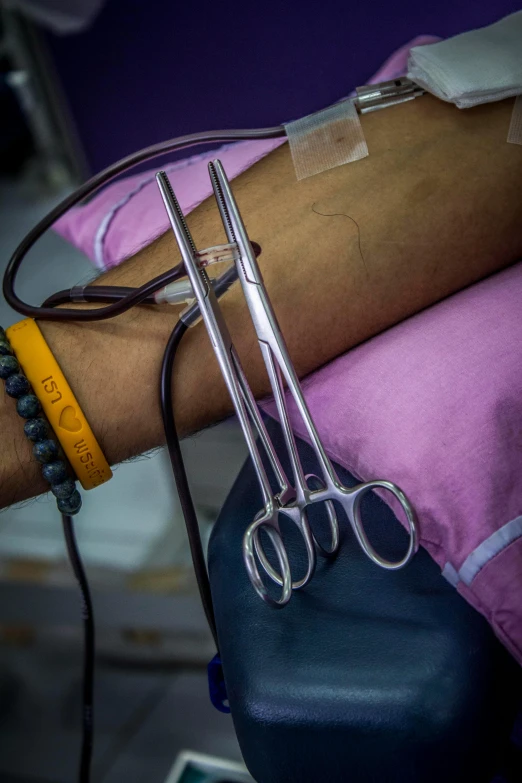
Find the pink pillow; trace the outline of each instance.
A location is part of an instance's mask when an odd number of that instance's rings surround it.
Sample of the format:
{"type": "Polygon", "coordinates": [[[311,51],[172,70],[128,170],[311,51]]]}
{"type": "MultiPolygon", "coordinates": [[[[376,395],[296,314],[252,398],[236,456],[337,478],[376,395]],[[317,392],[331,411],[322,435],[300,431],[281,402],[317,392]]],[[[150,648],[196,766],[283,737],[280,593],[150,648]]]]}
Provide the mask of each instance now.
{"type": "MultiPolygon", "coordinates": [[[[522,320],[520,313],[522,298],[522,261],[515,265],[435,305],[346,353],[304,381],[305,397],[330,457],[361,479],[387,478],[403,488],[418,512],[422,544],[441,567],[444,575],[471,604],[488,619],[500,639],[522,664],[522,320]]],[[[289,401],[295,432],[306,440],[306,432],[293,403],[289,401]]],[[[267,403],[266,409],[275,417],[275,404],[267,403]]]]}
{"type": "MultiPolygon", "coordinates": [[[[106,269],[115,266],[136,253],[168,230],[170,226],[155,178],[157,167],[149,171],[120,180],[104,189],[100,194],[83,206],[73,208],[52,226],[60,235],[83,251],[99,269],[106,269]]],[[[183,211],[188,213],[211,195],[212,190],[207,167],[209,162],[219,156],[231,180],[287,140],[276,139],[233,143],[213,151],[194,156],[162,167],[168,173],[183,211]]]]}

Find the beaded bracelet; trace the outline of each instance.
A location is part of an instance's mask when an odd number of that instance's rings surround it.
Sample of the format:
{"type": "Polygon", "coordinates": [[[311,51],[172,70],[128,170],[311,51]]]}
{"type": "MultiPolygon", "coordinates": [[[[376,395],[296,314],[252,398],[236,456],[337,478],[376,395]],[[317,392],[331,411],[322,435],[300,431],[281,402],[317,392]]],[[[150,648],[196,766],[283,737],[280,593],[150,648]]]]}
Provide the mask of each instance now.
{"type": "Polygon", "coordinates": [[[5,390],[8,395],[17,400],[16,406],[17,412],[25,420],[24,433],[33,444],[33,455],[42,465],[42,475],[50,485],[51,490],[57,499],[57,508],[63,514],[76,515],[82,506],[82,498],[76,487],[76,482],[69,476],[66,463],[61,457],[61,450],[55,439],[49,436],[49,423],[41,416],[41,406],[18,362],[4,329],[0,326],[0,378],[5,381],[5,390]]]}

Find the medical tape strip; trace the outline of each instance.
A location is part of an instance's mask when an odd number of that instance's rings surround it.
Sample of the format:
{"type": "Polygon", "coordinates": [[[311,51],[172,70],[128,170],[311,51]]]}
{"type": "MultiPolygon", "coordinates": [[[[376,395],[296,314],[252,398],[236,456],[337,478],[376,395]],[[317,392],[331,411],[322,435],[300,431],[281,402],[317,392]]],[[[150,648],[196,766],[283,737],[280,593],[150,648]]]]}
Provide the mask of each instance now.
{"type": "Polygon", "coordinates": [[[511,117],[507,140],[510,143],[522,145],[522,94],[516,97],[511,117]]]}
{"type": "Polygon", "coordinates": [[[358,114],[352,100],[345,100],[326,109],[285,125],[297,180],[301,180],[329,169],[364,158],[369,154],[368,149],[358,114]]]}
{"type": "Polygon", "coordinates": [[[84,293],[87,286],[81,285],[83,286],[76,285],[71,288],[69,294],[71,302],[76,303],[85,303],[88,301],[85,297],[84,293]]]}

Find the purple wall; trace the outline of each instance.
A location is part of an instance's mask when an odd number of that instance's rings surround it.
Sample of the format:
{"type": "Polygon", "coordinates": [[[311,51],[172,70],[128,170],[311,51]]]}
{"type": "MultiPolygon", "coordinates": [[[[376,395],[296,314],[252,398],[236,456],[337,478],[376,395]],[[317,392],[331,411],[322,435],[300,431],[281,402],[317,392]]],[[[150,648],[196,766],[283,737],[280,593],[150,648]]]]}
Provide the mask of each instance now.
{"type": "Polygon", "coordinates": [[[519,8],[516,0],[496,0],[495,4],[477,0],[443,0],[425,7],[421,0],[391,0],[385,5],[337,0],[324,3],[290,0],[268,0],[264,3],[170,2],[163,0],[109,0],[92,28],[83,34],[62,38],[50,36],[51,49],[92,171],[96,171],[116,159],[140,147],[178,134],[213,128],[251,127],[275,124],[321,109],[366,80],[392,50],[420,33],[448,36],[491,22],[519,8]]]}

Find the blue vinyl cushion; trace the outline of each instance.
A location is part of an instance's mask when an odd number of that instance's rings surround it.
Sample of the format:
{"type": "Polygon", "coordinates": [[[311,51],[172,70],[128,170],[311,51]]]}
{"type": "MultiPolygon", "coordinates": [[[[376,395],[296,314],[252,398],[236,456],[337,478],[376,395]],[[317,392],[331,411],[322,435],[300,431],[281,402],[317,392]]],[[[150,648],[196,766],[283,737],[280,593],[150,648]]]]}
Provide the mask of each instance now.
{"type": "MultiPolygon", "coordinates": [[[[233,718],[245,761],[257,783],[453,783],[490,781],[511,725],[520,691],[520,673],[483,618],[471,608],[441,576],[438,567],[422,549],[408,568],[392,574],[373,565],[362,553],[344,521],[341,552],[332,563],[320,559],[314,579],[304,590],[295,593],[287,607],[275,611],[262,602],[250,586],[241,557],[242,534],[262,504],[252,468],[245,464],[214,528],[209,551],[210,576],[226,685],[233,718]]],[[[371,540],[387,555],[399,556],[406,537],[390,510],[374,495],[363,510],[371,540]]],[[[308,445],[300,444],[306,473],[315,470],[308,445]]],[[[280,453],[284,453],[278,424],[268,424],[280,453]]],[[[287,536],[295,546],[294,564],[298,564],[298,542],[290,529],[287,536]]],[[[339,467],[339,477],[347,484],[355,481],[339,467]]]]}

